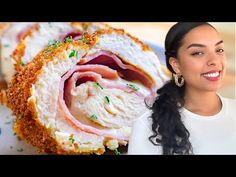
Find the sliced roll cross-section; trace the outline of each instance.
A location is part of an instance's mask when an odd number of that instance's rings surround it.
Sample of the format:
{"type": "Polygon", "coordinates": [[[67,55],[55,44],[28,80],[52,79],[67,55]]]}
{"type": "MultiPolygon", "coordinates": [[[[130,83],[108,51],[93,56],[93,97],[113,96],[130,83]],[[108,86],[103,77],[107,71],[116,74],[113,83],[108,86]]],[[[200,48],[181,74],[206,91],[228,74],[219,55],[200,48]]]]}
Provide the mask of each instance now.
{"type": "Polygon", "coordinates": [[[24,67],[28,63],[44,48],[48,46],[53,45],[53,47],[57,47],[62,41],[78,40],[84,32],[93,33],[97,30],[104,28],[108,28],[108,25],[103,23],[67,22],[53,22],[49,23],[45,22],[35,23],[21,23],[17,22],[11,24],[8,29],[4,31],[1,41],[1,57],[3,68],[3,73],[8,84],[17,69],[24,67]]]}
{"type": "Polygon", "coordinates": [[[137,39],[127,34],[122,30],[109,29],[99,31],[92,35],[87,34],[77,41],[62,42],[57,48],[50,46],[42,51],[27,65],[18,72],[14,77],[7,91],[7,97],[8,105],[13,111],[17,117],[14,128],[18,136],[35,146],[42,152],[62,154],[103,154],[108,147],[111,150],[116,150],[119,146],[128,144],[129,138],[132,128],[132,122],[140,117],[147,109],[145,102],[145,98],[155,97],[155,90],[163,84],[168,78],[162,67],[158,58],[153,51],[137,39]]]}

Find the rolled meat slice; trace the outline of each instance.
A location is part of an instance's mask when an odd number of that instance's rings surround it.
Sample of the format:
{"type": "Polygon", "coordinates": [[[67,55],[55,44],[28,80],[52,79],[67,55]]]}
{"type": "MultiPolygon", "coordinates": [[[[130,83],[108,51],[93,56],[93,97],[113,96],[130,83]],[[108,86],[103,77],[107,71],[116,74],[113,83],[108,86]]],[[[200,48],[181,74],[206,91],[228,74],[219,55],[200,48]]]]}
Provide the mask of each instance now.
{"type": "Polygon", "coordinates": [[[1,72],[3,74],[4,80],[6,80],[8,82],[10,81],[15,72],[14,64],[16,63],[12,57],[11,56],[11,55],[15,49],[16,49],[17,45],[26,34],[27,36],[27,31],[36,23],[29,23],[23,22],[25,23],[13,23],[9,24],[2,34],[0,41],[0,48],[1,72]]]}
{"type": "Polygon", "coordinates": [[[53,22],[49,23],[45,22],[41,22],[39,23],[13,23],[5,32],[2,37],[1,44],[2,48],[1,55],[3,73],[5,75],[5,79],[8,83],[17,69],[18,71],[20,67],[24,67],[28,63],[44,48],[50,45],[57,47],[63,40],[69,41],[72,39],[76,40],[80,38],[80,37],[85,31],[91,33],[92,33],[101,28],[107,28],[108,25],[101,23],[88,23],[82,22],[84,23],[74,22],[53,22]]]}
{"type": "MultiPolygon", "coordinates": [[[[3,79],[2,67],[1,58],[0,61],[0,105],[1,103],[1,89],[7,88],[6,87],[6,83],[4,77],[3,79]]],[[[2,35],[6,29],[10,26],[10,23],[8,22],[0,22],[0,41],[2,37],[2,35]]],[[[0,45],[0,59],[1,57],[1,48],[4,47],[0,45]]],[[[7,47],[7,45],[3,46],[6,47],[7,47]]]]}
{"type": "Polygon", "coordinates": [[[155,90],[163,84],[168,78],[162,67],[158,58],[152,50],[137,39],[133,37],[121,30],[109,28],[108,30],[100,30],[91,35],[86,33],[77,41],[62,42],[59,47],[50,46],[41,51],[32,61],[24,67],[14,76],[7,91],[7,99],[8,105],[17,117],[14,128],[18,136],[35,146],[42,152],[62,154],[103,154],[107,148],[113,150],[117,149],[120,145],[127,145],[132,127],[132,122],[140,117],[147,110],[145,99],[151,97],[155,97],[155,90]]]}

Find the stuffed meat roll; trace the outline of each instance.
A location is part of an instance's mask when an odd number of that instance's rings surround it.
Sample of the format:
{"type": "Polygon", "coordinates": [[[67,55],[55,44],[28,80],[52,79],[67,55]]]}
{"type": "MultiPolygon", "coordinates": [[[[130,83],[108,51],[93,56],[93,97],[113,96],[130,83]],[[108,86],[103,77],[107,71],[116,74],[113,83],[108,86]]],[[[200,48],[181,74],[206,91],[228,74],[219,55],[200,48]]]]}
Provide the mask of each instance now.
{"type": "Polygon", "coordinates": [[[7,101],[9,106],[17,117],[14,128],[17,135],[33,145],[38,147],[40,151],[49,153],[64,154],[103,154],[107,148],[111,150],[115,150],[120,146],[127,145],[132,127],[132,122],[140,117],[147,109],[145,101],[155,97],[155,91],[159,87],[169,78],[163,69],[159,59],[151,49],[136,38],[135,38],[121,30],[109,28],[105,30],[100,30],[91,35],[86,33],[77,41],[73,40],[61,42],[58,46],[51,45],[43,50],[29,63],[25,67],[21,68],[13,78],[7,91],[7,101]]]}

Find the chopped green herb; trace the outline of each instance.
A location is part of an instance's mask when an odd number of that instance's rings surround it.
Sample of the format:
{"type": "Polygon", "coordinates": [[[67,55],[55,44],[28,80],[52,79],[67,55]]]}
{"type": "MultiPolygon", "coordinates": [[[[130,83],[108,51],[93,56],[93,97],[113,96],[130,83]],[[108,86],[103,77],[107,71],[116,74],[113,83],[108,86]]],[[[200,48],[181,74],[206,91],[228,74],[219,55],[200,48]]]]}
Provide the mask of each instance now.
{"type": "Polygon", "coordinates": [[[121,153],[117,150],[119,149],[115,149],[114,151],[115,155],[120,155],[121,153]]]}
{"type": "Polygon", "coordinates": [[[23,148],[18,148],[17,151],[19,152],[23,152],[23,148]]]}
{"type": "Polygon", "coordinates": [[[61,41],[59,41],[49,40],[48,45],[48,47],[58,48],[61,44],[61,41]]]}
{"type": "Polygon", "coordinates": [[[136,91],[140,89],[136,86],[132,84],[127,84],[127,86],[136,91]]]}
{"type": "Polygon", "coordinates": [[[78,51],[76,51],[76,58],[79,59],[78,51]]]}
{"type": "Polygon", "coordinates": [[[89,118],[93,120],[96,120],[97,118],[98,117],[94,114],[89,117],[89,118]]]}
{"type": "Polygon", "coordinates": [[[47,54],[51,52],[53,50],[49,49],[43,52],[46,54],[47,54]]]}
{"type": "Polygon", "coordinates": [[[69,140],[71,143],[74,143],[75,139],[72,137],[70,137],[69,140]]]}
{"type": "Polygon", "coordinates": [[[24,66],[25,64],[22,60],[20,63],[21,66],[24,66]]]}
{"type": "Polygon", "coordinates": [[[61,41],[57,41],[53,44],[53,48],[57,48],[61,45],[61,41]]]}
{"type": "Polygon", "coordinates": [[[48,45],[48,47],[52,46],[55,42],[54,40],[49,40],[48,45]]]}
{"type": "Polygon", "coordinates": [[[10,46],[9,44],[4,44],[3,46],[6,48],[10,46]]]}
{"type": "Polygon", "coordinates": [[[98,82],[94,82],[94,84],[95,86],[100,88],[103,89],[103,88],[98,82]]]}
{"type": "Polygon", "coordinates": [[[69,55],[69,58],[76,56],[76,51],[73,49],[69,55]]]}
{"type": "Polygon", "coordinates": [[[106,104],[110,104],[110,100],[108,96],[105,96],[105,102],[106,104]]]}
{"type": "Polygon", "coordinates": [[[90,43],[89,42],[89,40],[85,38],[82,38],[81,41],[86,44],[90,43]]]}
{"type": "Polygon", "coordinates": [[[67,37],[64,41],[65,43],[70,42],[72,42],[73,41],[72,36],[67,37]]]}

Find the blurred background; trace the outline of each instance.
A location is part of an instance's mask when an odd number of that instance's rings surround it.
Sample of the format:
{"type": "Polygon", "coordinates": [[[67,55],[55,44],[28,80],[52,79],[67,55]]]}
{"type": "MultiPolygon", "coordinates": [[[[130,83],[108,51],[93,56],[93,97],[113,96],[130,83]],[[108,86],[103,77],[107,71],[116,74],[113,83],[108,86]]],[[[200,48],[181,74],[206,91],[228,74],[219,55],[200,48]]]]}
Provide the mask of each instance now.
{"type": "MultiPolygon", "coordinates": [[[[162,60],[164,60],[164,56],[163,52],[165,36],[170,27],[177,22],[141,22],[137,23],[131,22],[126,23],[120,22],[110,22],[109,24],[114,27],[119,28],[123,28],[127,32],[137,37],[141,40],[145,42],[150,45],[153,49],[159,55],[162,60]]],[[[227,59],[227,71],[226,76],[224,79],[222,88],[219,91],[219,93],[226,97],[235,99],[235,43],[235,23],[231,23],[221,22],[223,23],[215,22],[210,22],[217,30],[222,38],[224,42],[227,59]]]]}

